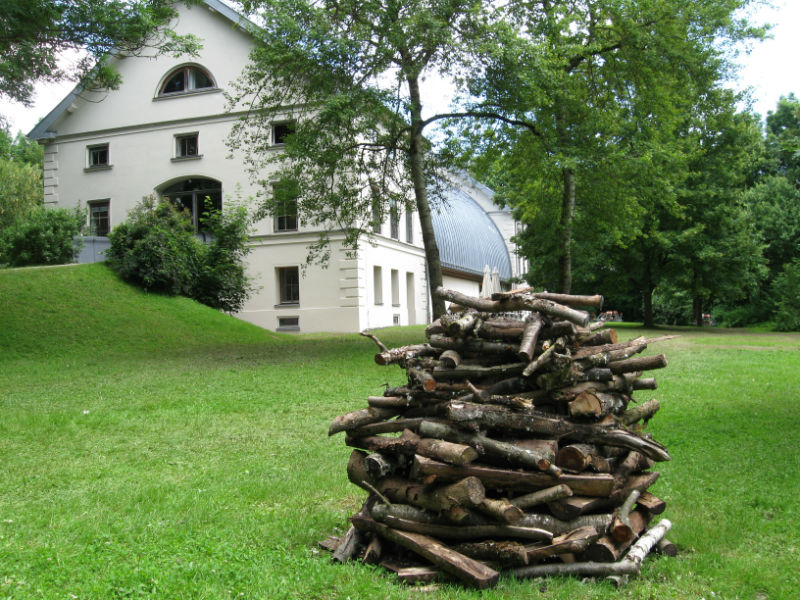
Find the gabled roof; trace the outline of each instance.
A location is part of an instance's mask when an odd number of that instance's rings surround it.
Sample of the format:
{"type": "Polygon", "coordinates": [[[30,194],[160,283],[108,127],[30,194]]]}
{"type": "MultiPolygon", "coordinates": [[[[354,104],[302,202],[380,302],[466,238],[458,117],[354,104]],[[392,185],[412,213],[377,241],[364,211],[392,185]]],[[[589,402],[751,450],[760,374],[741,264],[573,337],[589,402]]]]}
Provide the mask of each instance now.
{"type": "MultiPolygon", "coordinates": [[[[63,114],[72,104],[76,100],[83,89],[80,82],[73,90],[30,131],[27,137],[34,140],[49,139],[56,136],[57,132],[48,130],[63,114]]],[[[257,26],[252,22],[219,0],[202,0],[205,5],[212,11],[216,12],[230,21],[236,26],[246,31],[257,26]]]]}
{"type": "Polygon", "coordinates": [[[501,279],[507,280],[512,277],[511,263],[508,251],[502,235],[493,220],[481,206],[464,190],[454,186],[448,186],[441,191],[442,201],[438,207],[432,208],[432,218],[435,235],[439,249],[442,266],[460,272],[482,277],[485,266],[498,268],[501,279]]]}

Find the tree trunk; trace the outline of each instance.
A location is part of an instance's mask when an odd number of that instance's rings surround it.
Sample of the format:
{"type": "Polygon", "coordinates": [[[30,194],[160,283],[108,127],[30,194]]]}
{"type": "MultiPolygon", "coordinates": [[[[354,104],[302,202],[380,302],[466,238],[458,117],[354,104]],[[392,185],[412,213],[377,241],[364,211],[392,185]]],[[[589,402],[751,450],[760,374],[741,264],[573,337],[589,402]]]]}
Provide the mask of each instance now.
{"type": "MultiPolygon", "coordinates": [[[[414,189],[416,205],[420,221],[428,271],[429,292],[432,292],[443,285],[441,261],[432,221],[431,210],[427,194],[427,185],[424,166],[424,151],[422,106],[418,75],[409,75],[407,79],[409,90],[411,117],[411,123],[408,154],[411,176],[414,189]]],[[[433,320],[445,314],[445,301],[431,293],[432,311],[433,320]]]]}
{"type": "Polygon", "coordinates": [[[696,327],[702,327],[703,323],[702,316],[702,298],[695,296],[692,303],[693,319],[696,327]]]}
{"type": "Polygon", "coordinates": [[[575,179],[575,172],[568,167],[563,169],[563,189],[561,211],[561,253],[559,257],[559,284],[560,292],[564,294],[570,294],[572,281],[572,257],[571,253],[572,241],[572,229],[574,216],[576,188],[575,179]]]}

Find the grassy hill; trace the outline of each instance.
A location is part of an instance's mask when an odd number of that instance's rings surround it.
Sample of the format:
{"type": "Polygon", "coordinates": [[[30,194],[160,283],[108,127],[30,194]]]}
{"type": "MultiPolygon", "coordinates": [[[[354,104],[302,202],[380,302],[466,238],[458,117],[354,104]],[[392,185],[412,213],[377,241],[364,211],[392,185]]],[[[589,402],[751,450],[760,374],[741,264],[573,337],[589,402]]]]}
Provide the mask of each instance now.
{"type": "MultiPolygon", "coordinates": [[[[284,336],[267,332],[185,299],[145,294],[123,283],[102,265],[0,271],[0,570],[0,598],[163,599],[315,598],[320,599],[372,598],[407,599],[412,593],[379,571],[359,564],[336,565],[315,550],[316,542],[344,525],[365,495],[346,481],[348,451],[341,436],[326,437],[332,417],[365,406],[365,398],[405,379],[400,369],[379,367],[373,362],[374,344],[357,335],[284,336]]],[[[669,599],[732,598],[773,600],[794,597],[799,588],[800,532],[794,509],[800,476],[799,336],[681,329],[680,336],[653,349],[669,356],[670,368],[656,374],[660,389],[638,398],[659,397],[663,408],[647,429],[669,448],[674,460],[657,465],[662,474],[653,491],[668,502],[666,515],[676,524],[670,535],[682,552],[676,559],[648,559],[642,576],[620,592],[606,582],[585,583],[568,577],[535,582],[504,579],[495,590],[480,592],[447,586],[424,595],[432,599],[520,599],[540,594],[551,600],[628,597],[669,599]]],[[[385,330],[378,335],[391,347],[421,340],[422,327],[385,330]]],[[[654,333],[626,327],[620,331],[625,338],[654,333]]]]}

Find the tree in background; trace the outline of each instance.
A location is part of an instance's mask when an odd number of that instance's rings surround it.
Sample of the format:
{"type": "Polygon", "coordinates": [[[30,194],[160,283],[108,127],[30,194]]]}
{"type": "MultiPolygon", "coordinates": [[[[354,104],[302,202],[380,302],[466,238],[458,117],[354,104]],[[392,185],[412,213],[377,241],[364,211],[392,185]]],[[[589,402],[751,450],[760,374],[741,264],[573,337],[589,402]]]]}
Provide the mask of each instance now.
{"type": "MultiPolygon", "coordinates": [[[[473,0],[400,0],[396,1],[376,0],[250,0],[241,2],[247,12],[255,14],[261,27],[255,31],[256,49],[231,103],[248,107],[248,117],[237,126],[232,137],[233,147],[245,150],[255,178],[262,178],[264,211],[275,215],[283,203],[273,181],[263,181],[264,166],[271,164],[281,165],[276,180],[293,181],[297,188],[296,205],[300,223],[323,228],[318,242],[311,250],[309,260],[327,260],[331,229],[344,234],[344,247],[354,249],[395,206],[417,211],[420,218],[431,290],[442,284],[441,263],[432,224],[430,191],[437,181],[438,158],[423,135],[425,128],[445,115],[422,118],[426,100],[420,86],[424,77],[456,74],[469,66],[489,24],[492,6],[473,0]],[[273,123],[292,122],[281,153],[273,152],[273,123]]],[[[436,317],[444,312],[443,300],[433,297],[433,312],[436,317]]]]}
{"type": "Polygon", "coordinates": [[[178,36],[167,27],[176,14],[173,0],[3,0],[0,7],[0,96],[27,104],[31,104],[34,84],[39,81],[79,80],[86,89],[116,88],[121,78],[106,59],[117,53],[126,56],[141,55],[146,52],[180,54],[195,51],[200,47],[195,36],[178,36]],[[75,66],[66,69],[59,65],[59,56],[68,51],[80,51],[81,57],[75,66]]]}
{"type": "Polygon", "coordinates": [[[41,206],[43,197],[42,174],[43,149],[37,144],[30,141],[20,133],[13,139],[7,129],[0,127],[0,231],[26,216],[35,208],[41,206]]]}

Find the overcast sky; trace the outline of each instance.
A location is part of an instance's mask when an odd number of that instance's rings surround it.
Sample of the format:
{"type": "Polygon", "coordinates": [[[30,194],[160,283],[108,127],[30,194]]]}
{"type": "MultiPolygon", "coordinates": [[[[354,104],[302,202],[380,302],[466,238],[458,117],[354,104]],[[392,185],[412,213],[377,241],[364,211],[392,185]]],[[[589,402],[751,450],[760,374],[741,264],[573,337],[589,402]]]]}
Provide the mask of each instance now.
{"type": "MultiPolygon", "coordinates": [[[[762,7],[754,11],[752,20],[756,23],[773,23],[772,38],[755,45],[749,53],[740,57],[741,70],[737,84],[739,89],[752,88],[755,112],[764,117],[769,110],[774,110],[779,98],[793,92],[800,97],[800,70],[794,66],[800,54],[800,0],[772,0],[773,8],[762,7]]],[[[12,133],[19,131],[26,133],[70,92],[75,84],[68,83],[57,85],[38,85],[34,107],[29,108],[4,100],[0,102],[0,111],[9,121],[12,133]]]]}

